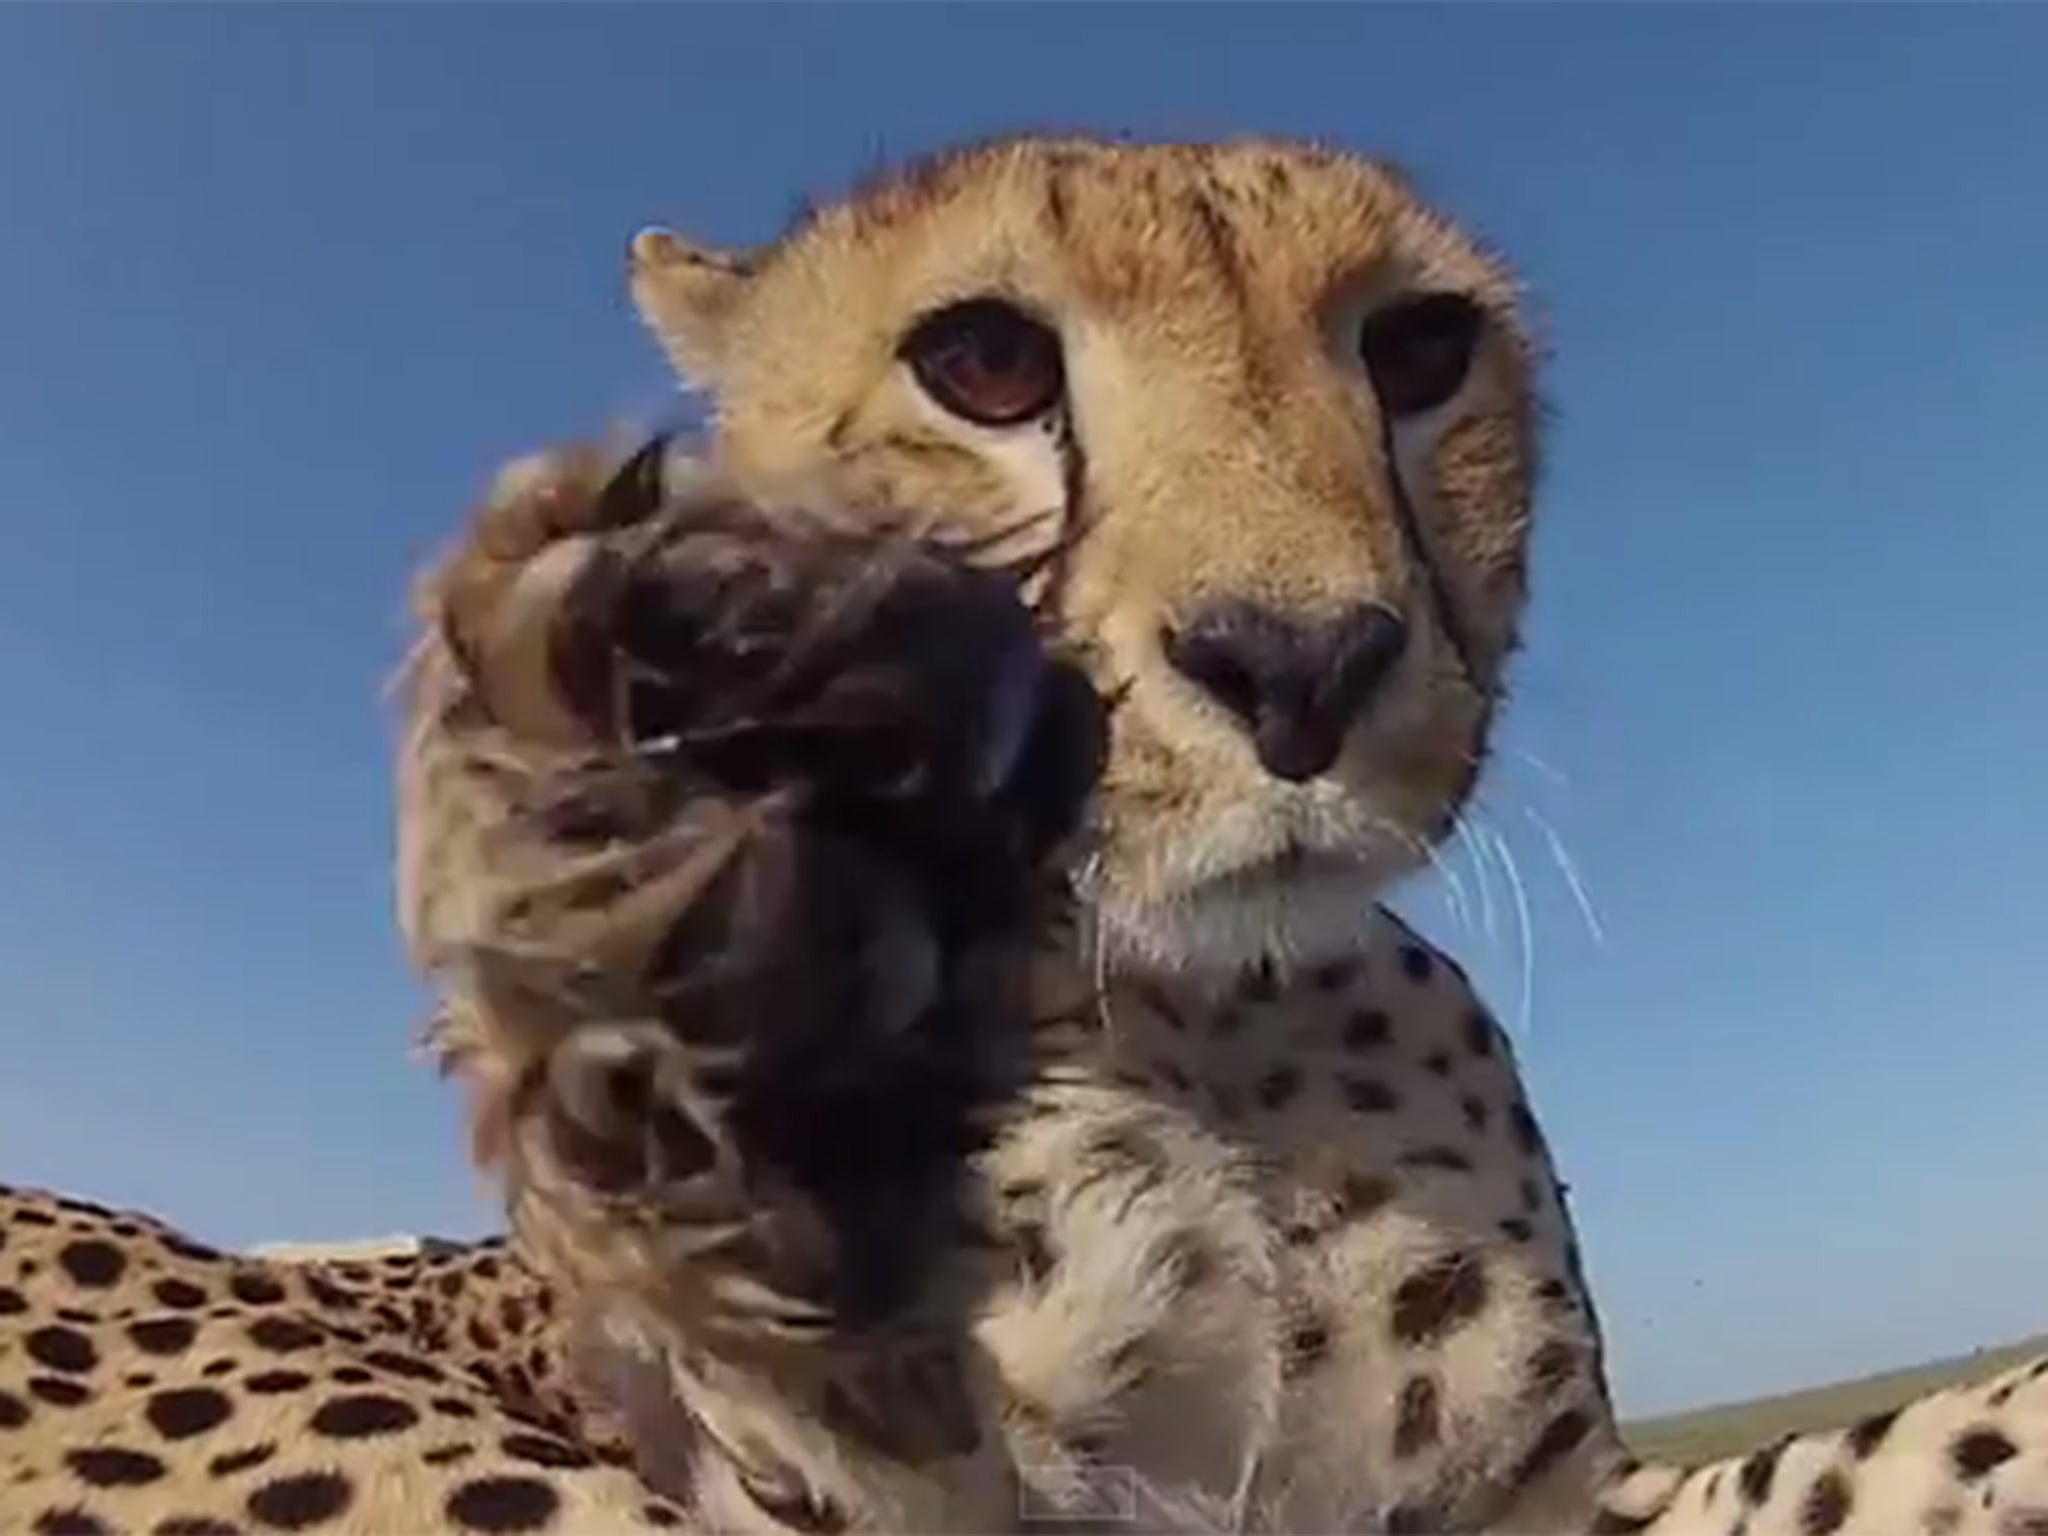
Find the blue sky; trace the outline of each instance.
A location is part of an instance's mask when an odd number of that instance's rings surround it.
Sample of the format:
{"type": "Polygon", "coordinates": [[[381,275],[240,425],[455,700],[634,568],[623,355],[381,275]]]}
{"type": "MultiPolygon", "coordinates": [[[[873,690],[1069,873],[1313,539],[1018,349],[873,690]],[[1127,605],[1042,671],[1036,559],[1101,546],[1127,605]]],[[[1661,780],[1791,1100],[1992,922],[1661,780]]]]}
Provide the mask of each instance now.
{"type": "Polygon", "coordinates": [[[2021,6],[1267,7],[5,7],[0,18],[0,684],[7,722],[0,832],[0,1172],[168,1211],[220,1241],[478,1229],[488,1216],[461,1158],[454,1100],[406,1050],[423,1001],[400,962],[389,912],[386,674],[399,649],[404,581],[498,458],[663,403],[664,370],[622,300],[622,241],[650,219],[733,242],[772,234],[800,188],[834,189],[874,161],[995,129],[1050,125],[1204,137],[1249,130],[1320,135],[1389,154],[1518,259],[1558,361],[1535,619],[1488,821],[1516,854],[1534,936],[1532,995],[1504,874],[1462,927],[1438,888],[1409,904],[1469,959],[1512,1024],[1574,1190],[1625,1411],[1648,1412],[1918,1359],[2044,1328],[2048,943],[2037,873],[2048,864],[2047,513],[2040,496],[2048,206],[2035,192],[2048,142],[2048,9],[2021,6]],[[1556,828],[1601,916],[1596,940],[1542,827],[1556,828]]]}

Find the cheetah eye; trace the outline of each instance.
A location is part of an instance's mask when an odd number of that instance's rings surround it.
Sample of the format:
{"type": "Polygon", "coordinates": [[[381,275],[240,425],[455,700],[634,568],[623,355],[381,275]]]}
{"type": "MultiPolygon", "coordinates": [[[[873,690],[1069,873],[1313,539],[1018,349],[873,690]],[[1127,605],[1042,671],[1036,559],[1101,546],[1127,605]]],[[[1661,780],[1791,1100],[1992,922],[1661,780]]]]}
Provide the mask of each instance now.
{"type": "Polygon", "coordinates": [[[900,352],[923,389],[938,405],[959,417],[982,426],[1013,426],[1045,413],[1057,403],[1065,387],[1060,342],[1051,329],[1004,301],[982,298],[955,304],[923,319],[907,337],[900,352]]]}
{"type": "Polygon", "coordinates": [[[1362,359],[1384,411],[1394,420],[1435,409],[1451,398],[1467,376],[1484,323],[1484,313],[1465,296],[1438,292],[1409,298],[1379,310],[1364,321],[1359,342],[1362,359]]]}

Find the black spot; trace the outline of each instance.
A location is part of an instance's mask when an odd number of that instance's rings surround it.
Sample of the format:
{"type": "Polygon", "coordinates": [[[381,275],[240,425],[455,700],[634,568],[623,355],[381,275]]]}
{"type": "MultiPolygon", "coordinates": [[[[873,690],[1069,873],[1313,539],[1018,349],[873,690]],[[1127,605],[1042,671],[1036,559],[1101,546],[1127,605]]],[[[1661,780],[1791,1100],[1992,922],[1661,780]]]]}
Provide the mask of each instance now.
{"type": "Polygon", "coordinates": [[[224,1357],[209,1361],[202,1369],[200,1373],[203,1378],[216,1379],[229,1375],[237,1368],[237,1361],[224,1357]]]}
{"type": "Polygon", "coordinates": [[[446,1516],[460,1528],[487,1533],[514,1533],[541,1529],[550,1523],[558,1513],[559,1497],[547,1483],[535,1478],[515,1476],[493,1476],[466,1482],[451,1492],[444,1505],[446,1516]]]}
{"type": "Polygon", "coordinates": [[[1311,985],[1320,991],[1339,992],[1347,990],[1357,983],[1363,971],[1363,962],[1353,957],[1327,962],[1311,969],[1308,974],[1311,985]]]}
{"type": "Polygon", "coordinates": [[[20,1291],[11,1287],[0,1286],[0,1317],[17,1316],[27,1311],[29,1303],[20,1291]]]}
{"type": "Polygon", "coordinates": [[[1596,1510],[1591,1527],[1591,1536],[1635,1536],[1646,1529],[1662,1510],[1637,1516],[1605,1506],[1596,1510]]]}
{"type": "Polygon", "coordinates": [[[1409,1378],[1401,1390],[1393,1439],[1394,1455],[1399,1458],[1410,1457],[1434,1445],[1440,1437],[1440,1391],[1435,1380],[1426,1374],[1409,1378]]]}
{"type": "Polygon", "coordinates": [[[1237,995],[1243,1001],[1253,1003],[1269,1003],[1277,998],[1279,991],[1275,967],[1270,957],[1261,957],[1256,963],[1241,974],[1237,986],[1237,995]]]}
{"type": "Polygon", "coordinates": [[[288,1369],[276,1369],[259,1372],[246,1378],[242,1385],[249,1392],[261,1394],[276,1394],[298,1391],[310,1385],[312,1378],[305,1372],[288,1369]]]}
{"type": "Polygon", "coordinates": [[[1353,1111],[1364,1114],[1381,1114],[1397,1112],[1400,1107],[1399,1097],[1386,1085],[1376,1080],[1363,1079],[1346,1075],[1340,1079],[1342,1092],[1348,1105],[1353,1111]]]}
{"type": "Polygon", "coordinates": [[[47,1212],[30,1209],[17,1211],[13,1219],[17,1225],[24,1226],[50,1228],[57,1226],[57,1219],[47,1212]]]}
{"type": "Polygon", "coordinates": [[[264,1484],[250,1494],[245,1505],[250,1516],[263,1525],[284,1530],[300,1530],[334,1518],[347,1509],[353,1498],[353,1488],[345,1477],[331,1470],[285,1476],[264,1484]]]}
{"type": "Polygon", "coordinates": [[[53,1314],[58,1320],[78,1324],[92,1325],[100,1322],[100,1314],[95,1310],[72,1307],[59,1307],[53,1314]]]}
{"type": "Polygon", "coordinates": [[[1431,1074],[1440,1078],[1447,1078],[1451,1075],[1452,1063],[1449,1054],[1441,1050],[1431,1052],[1423,1057],[1421,1064],[1431,1074]]]}
{"type": "Polygon", "coordinates": [[[1461,1114],[1468,1128],[1476,1133],[1483,1133],[1488,1126],[1490,1115],[1486,1103],[1475,1095],[1468,1094],[1462,1097],[1460,1103],[1461,1114]]]}
{"type": "Polygon", "coordinates": [[[51,1370],[76,1374],[89,1372],[97,1366],[99,1358],[97,1350],[89,1337],[73,1328],[53,1325],[32,1330],[24,1339],[25,1350],[31,1359],[51,1370]]]}
{"type": "Polygon", "coordinates": [[[64,1407],[75,1407],[89,1400],[91,1393],[83,1384],[61,1377],[36,1376],[29,1379],[26,1385],[31,1396],[51,1406],[64,1407]]]}
{"type": "Polygon", "coordinates": [[[1860,1459],[1867,1458],[1881,1446],[1895,1424],[1901,1410],[1895,1408],[1871,1414],[1855,1423],[1847,1433],[1846,1441],[1853,1454],[1860,1459]]]}
{"type": "Polygon", "coordinates": [[[1966,1482],[1981,1477],[2018,1454],[2018,1448],[2012,1440],[1996,1428],[1985,1426],[1966,1431],[1950,1445],[1949,1459],[1957,1475],[1966,1482]]]}
{"type": "Polygon", "coordinates": [[[169,1516],[152,1527],[152,1536],[240,1536],[240,1528],[228,1522],[204,1515],[169,1516]]]}
{"type": "Polygon", "coordinates": [[[1386,1012],[1375,1010],[1356,1010],[1346,1018],[1341,1042],[1346,1050],[1361,1052],[1385,1047],[1391,1038],[1391,1022],[1386,1012]]]}
{"type": "Polygon", "coordinates": [[[31,1528],[39,1536],[114,1536],[113,1530],[83,1508],[71,1506],[45,1510],[38,1515],[31,1528]]]}
{"type": "Polygon", "coordinates": [[[159,1240],[161,1247],[173,1256],[201,1263],[211,1263],[221,1260],[224,1256],[219,1250],[173,1233],[160,1233],[159,1240]]]}
{"type": "Polygon", "coordinates": [[[641,1517],[646,1523],[660,1528],[672,1528],[680,1525],[682,1521],[681,1512],[667,1505],[656,1503],[650,1503],[642,1506],[641,1517]]]}
{"type": "Polygon", "coordinates": [[[1298,1093],[1301,1086],[1301,1075],[1298,1069],[1287,1065],[1274,1067],[1258,1081],[1255,1091],[1261,1106],[1267,1110],[1276,1112],[1284,1108],[1298,1093]]]}
{"type": "Polygon", "coordinates": [[[343,1385],[363,1385],[375,1380],[374,1373],[360,1366],[346,1365],[334,1369],[330,1373],[331,1380],[343,1385]]]}
{"type": "Polygon", "coordinates": [[[451,1465],[474,1455],[475,1446],[464,1442],[456,1442],[429,1450],[423,1454],[421,1459],[427,1464],[436,1466],[451,1465]]]}
{"type": "Polygon", "coordinates": [[[214,1456],[207,1464],[208,1473],[217,1478],[228,1477],[264,1464],[274,1456],[277,1448],[275,1444],[266,1442],[214,1456]]]}
{"type": "Polygon", "coordinates": [[[431,1399],[430,1406],[438,1413],[451,1418],[462,1419],[476,1418],[478,1410],[471,1404],[463,1399],[443,1396],[431,1399]]]}
{"type": "Polygon", "coordinates": [[[1484,1266],[1474,1254],[1455,1250],[1440,1257],[1403,1279],[1395,1289],[1391,1313],[1391,1329],[1394,1340],[1405,1345],[1421,1345],[1442,1337],[1477,1316],[1487,1303],[1488,1289],[1484,1266]]]}
{"type": "Polygon", "coordinates": [[[1434,968],[1432,958],[1426,950],[1415,944],[1403,944],[1399,951],[1399,963],[1402,974],[1412,982],[1420,984],[1430,980],[1434,968]]]}
{"type": "Polygon", "coordinates": [[[31,1410],[27,1402],[4,1390],[0,1390],[0,1431],[15,1430],[26,1424],[31,1416],[31,1410]]]}
{"type": "Polygon", "coordinates": [[[179,1310],[193,1310],[205,1306],[208,1300],[207,1293],[201,1288],[187,1281],[173,1277],[157,1280],[151,1287],[152,1293],[162,1305],[179,1310]]]}
{"type": "Polygon", "coordinates": [[[1489,1058],[1495,1054],[1495,1026],[1490,1017],[1482,1011],[1474,1010],[1466,1015],[1464,1034],[1466,1047],[1470,1054],[1478,1058],[1489,1058]]]}
{"type": "Polygon", "coordinates": [[[153,1455],[117,1447],[102,1446],[69,1450],[64,1455],[65,1464],[81,1481],[91,1487],[106,1488],[145,1486],[165,1478],[168,1469],[162,1460],[153,1455]]]}
{"type": "Polygon", "coordinates": [[[65,1244],[57,1253],[57,1263],[75,1284],[89,1288],[104,1289],[117,1283],[127,1270],[127,1259],[118,1246],[101,1239],[80,1239],[65,1244]]]}
{"type": "Polygon", "coordinates": [[[1285,1368],[1289,1374],[1301,1374],[1313,1369],[1327,1356],[1330,1340],[1329,1329],[1322,1321],[1312,1319],[1295,1325],[1287,1334],[1285,1368]]]}
{"type": "Polygon", "coordinates": [[[122,1379],[125,1386],[136,1389],[142,1389],[154,1386],[157,1378],[152,1372],[132,1372],[125,1375],[122,1379]]]}
{"type": "Polygon", "coordinates": [[[362,1393],[338,1396],[322,1404],[309,1419],[309,1427],[315,1434],[338,1439],[358,1439],[390,1434],[409,1429],[419,1421],[419,1414],[411,1405],[395,1397],[377,1393],[362,1393]]]}
{"type": "Polygon", "coordinates": [[[435,1287],[442,1296],[453,1299],[461,1293],[463,1286],[463,1276],[458,1270],[449,1270],[438,1277],[434,1282],[435,1287]]]}
{"type": "Polygon", "coordinates": [[[1592,1431],[1594,1422],[1585,1411],[1573,1407],[1559,1414],[1549,1422],[1515,1470],[1513,1480],[1516,1487],[1527,1486],[1547,1473],[1579,1446],[1592,1431]]]}
{"type": "Polygon", "coordinates": [[[1405,1167],[1469,1173],[1473,1167],[1471,1160],[1464,1154],[1452,1148],[1438,1146],[1413,1149],[1401,1155],[1400,1162],[1405,1167]]]}
{"type": "Polygon", "coordinates": [[[508,1457],[550,1468],[578,1468],[591,1466],[594,1460],[589,1454],[563,1441],[532,1433],[513,1433],[505,1436],[500,1442],[501,1449],[508,1457]]]}
{"type": "Polygon", "coordinates": [[[273,1305],[287,1299],[286,1289],[275,1279],[260,1272],[244,1271],[232,1275],[228,1282],[228,1292],[244,1304],[255,1306],[273,1305]]]}
{"type": "Polygon", "coordinates": [[[292,1353],[315,1347],[323,1341],[323,1335],[317,1328],[289,1317],[265,1316],[252,1321],[246,1331],[251,1342],[264,1350],[275,1353],[292,1353]]]}
{"type": "Polygon", "coordinates": [[[316,1303],[323,1307],[339,1310],[352,1310],[359,1306],[360,1300],[357,1294],[316,1273],[306,1276],[305,1282],[308,1293],[316,1303]]]}
{"type": "Polygon", "coordinates": [[[208,1432],[226,1421],[232,1414],[232,1404],[225,1394],[211,1387],[169,1389],[153,1394],[145,1407],[145,1417],[156,1431],[168,1440],[182,1440],[208,1432]]]}
{"type": "Polygon", "coordinates": [[[1519,1243],[1527,1243],[1533,1239],[1533,1227],[1527,1219],[1520,1217],[1509,1217],[1498,1221],[1498,1229],[1513,1241],[1519,1243]]]}
{"type": "Polygon", "coordinates": [[[1819,1475],[1800,1506],[1799,1523],[1802,1536],[1830,1536],[1842,1526],[1849,1512],[1852,1495],[1850,1484],[1841,1471],[1831,1468],[1819,1475]]]}
{"type": "Polygon", "coordinates": [[[1392,1184],[1384,1178],[1354,1172],[1346,1175],[1339,1184],[1338,1194],[1342,1218],[1355,1222],[1369,1217],[1392,1201],[1396,1192],[1392,1184]]]}
{"type": "Polygon", "coordinates": [[[1508,1111],[1509,1124],[1516,1146],[1527,1156],[1534,1158],[1542,1152],[1543,1146],[1541,1134],[1533,1117],[1525,1103],[1518,1100],[1510,1105],[1508,1111]]]}
{"type": "Polygon", "coordinates": [[[1575,1374],[1580,1358],[1580,1351],[1574,1344],[1561,1339],[1552,1339],[1540,1346],[1530,1357],[1525,1386],[1525,1399],[1536,1402],[1546,1400],[1569,1382],[1575,1374]]]}
{"type": "Polygon", "coordinates": [[[373,1350],[363,1357],[366,1363],[407,1379],[425,1382],[439,1382],[445,1379],[444,1373],[437,1367],[417,1357],[390,1350],[373,1350]]]}
{"type": "Polygon", "coordinates": [[[1380,1525],[1387,1536],[1441,1536],[1447,1527],[1442,1511],[1430,1503],[1404,1501],[1386,1509],[1380,1525]]]}
{"type": "Polygon", "coordinates": [[[1752,1506],[1761,1506],[1769,1499],[1779,1460],[1791,1438],[1785,1437],[1753,1453],[1742,1462],[1738,1475],[1738,1487],[1743,1499],[1752,1506]]]}
{"type": "Polygon", "coordinates": [[[519,1298],[507,1296],[502,1300],[500,1310],[500,1321],[507,1331],[514,1334],[522,1332],[526,1326],[526,1311],[519,1298]]]}

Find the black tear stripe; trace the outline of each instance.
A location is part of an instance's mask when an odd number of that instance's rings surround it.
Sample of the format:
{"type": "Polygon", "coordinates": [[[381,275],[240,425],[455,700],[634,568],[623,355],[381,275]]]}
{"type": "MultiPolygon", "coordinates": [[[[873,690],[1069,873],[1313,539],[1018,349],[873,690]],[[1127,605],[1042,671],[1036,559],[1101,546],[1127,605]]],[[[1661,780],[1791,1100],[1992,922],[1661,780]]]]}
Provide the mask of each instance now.
{"type": "Polygon", "coordinates": [[[1401,475],[1391,426],[1382,415],[1381,442],[1398,525],[1409,557],[1423,574],[1435,621],[1448,639],[1469,687],[1483,698],[1485,691],[1477,664],[1477,654],[1463,616],[1453,600],[1447,579],[1421,529],[1421,523],[1401,475]]]}
{"type": "Polygon", "coordinates": [[[1085,531],[1081,526],[1084,514],[1088,470],[1087,459],[1073,416],[1071,404],[1063,404],[1050,428],[1058,460],[1061,486],[1061,504],[1057,512],[1056,544],[1046,569],[1047,577],[1043,603],[1033,604],[1055,621],[1061,608],[1071,566],[1072,549],[1085,531]]]}

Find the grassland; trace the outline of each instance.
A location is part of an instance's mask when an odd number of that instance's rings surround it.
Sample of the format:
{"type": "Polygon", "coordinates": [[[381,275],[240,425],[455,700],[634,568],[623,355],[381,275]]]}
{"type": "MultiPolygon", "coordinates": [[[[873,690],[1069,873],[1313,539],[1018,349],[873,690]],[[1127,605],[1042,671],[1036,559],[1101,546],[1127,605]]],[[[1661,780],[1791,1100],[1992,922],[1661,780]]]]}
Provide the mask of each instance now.
{"type": "Polygon", "coordinates": [[[2048,1354],[2048,1335],[1971,1355],[1768,1398],[1636,1421],[1624,1427],[1625,1437],[1638,1456],[1696,1462],[1751,1450],[1782,1434],[1843,1425],[1935,1389],[1985,1379],[2035,1355],[2048,1354]]]}

